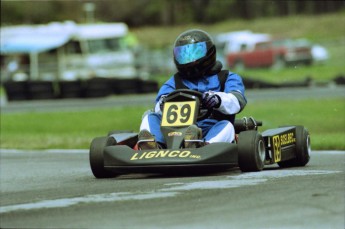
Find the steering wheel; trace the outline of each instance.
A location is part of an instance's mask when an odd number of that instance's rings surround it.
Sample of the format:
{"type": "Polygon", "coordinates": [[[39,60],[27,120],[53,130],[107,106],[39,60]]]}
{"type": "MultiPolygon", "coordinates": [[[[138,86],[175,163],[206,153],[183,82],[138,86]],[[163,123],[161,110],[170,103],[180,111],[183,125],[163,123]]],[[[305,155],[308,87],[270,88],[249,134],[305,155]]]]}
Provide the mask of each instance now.
{"type": "Polygon", "coordinates": [[[176,89],[176,90],[168,94],[165,100],[169,100],[169,97],[171,97],[177,94],[181,93],[185,93],[185,94],[194,96],[198,98],[199,102],[199,110],[197,120],[198,121],[202,120],[210,116],[213,110],[213,108],[206,108],[202,106],[202,97],[203,93],[201,93],[201,92],[189,89],[176,89]]]}

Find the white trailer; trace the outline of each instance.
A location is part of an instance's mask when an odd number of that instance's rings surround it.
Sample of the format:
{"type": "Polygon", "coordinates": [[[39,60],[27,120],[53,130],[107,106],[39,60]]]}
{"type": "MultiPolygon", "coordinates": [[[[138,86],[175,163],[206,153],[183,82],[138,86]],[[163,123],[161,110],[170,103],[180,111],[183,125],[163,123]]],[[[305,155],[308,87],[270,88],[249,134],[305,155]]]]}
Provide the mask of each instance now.
{"type": "Polygon", "coordinates": [[[2,27],[0,32],[1,36],[0,42],[1,42],[0,52],[1,56],[1,76],[2,80],[45,80],[49,81],[58,80],[68,80],[89,79],[93,77],[118,78],[133,78],[137,77],[134,55],[132,51],[126,44],[126,37],[128,34],[128,28],[126,24],[122,23],[110,23],[78,24],[69,21],[61,23],[51,23],[44,25],[27,25],[2,27]]]}

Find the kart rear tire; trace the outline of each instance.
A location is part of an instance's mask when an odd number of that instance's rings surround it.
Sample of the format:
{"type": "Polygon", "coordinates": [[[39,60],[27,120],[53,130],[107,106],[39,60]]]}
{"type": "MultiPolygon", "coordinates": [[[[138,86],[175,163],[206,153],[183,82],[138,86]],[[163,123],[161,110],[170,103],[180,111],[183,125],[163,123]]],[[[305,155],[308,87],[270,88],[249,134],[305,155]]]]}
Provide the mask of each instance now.
{"type": "Polygon", "coordinates": [[[96,178],[108,178],[115,177],[117,174],[113,172],[104,169],[104,162],[103,151],[106,146],[107,146],[107,142],[108,138],[106,137],[97,137],[92,140],[90,147],[89,157],[91,170],[93,174],[96,178]]]}
{"type": "Polygon", "coordinates": [[[296,126],[296,153],[295,158],[287,161],[278,162],[278,165],[283,168],[285,167],[289,167],[304,166],[309,162],[311,149],[310,135],[307,129],[302,126],[296,126]]]}
{"type": "Polygon", "coordinates": [[[263,138],[261,134],[257,131],[253,130],[244,131],[239,134],[238,139],[238,163],[240,168],[242,172],[252,172],[259,171],[263,170],[265,158],[265,146],[263,138]]]}

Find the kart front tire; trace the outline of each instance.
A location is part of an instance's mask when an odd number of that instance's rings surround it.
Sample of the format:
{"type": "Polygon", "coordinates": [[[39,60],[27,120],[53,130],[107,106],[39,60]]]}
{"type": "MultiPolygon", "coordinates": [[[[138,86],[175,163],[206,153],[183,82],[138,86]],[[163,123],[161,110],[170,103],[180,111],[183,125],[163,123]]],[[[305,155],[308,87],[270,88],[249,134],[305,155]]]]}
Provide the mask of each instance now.
{"type": "Polygon", "coordinates": [[[263,170],[265,158],[265,146],[264,141],[262,136],[259,132],[254,130],[244,131],[239,134],[238,139],[238,160],[239,166],[242,172],[252,172],[259,171],[263,170]]]}
{"type": "Polygon", "coordinates": [[[296,126],[296,145],[295,158],[287,161],[278,162],[279,167],[291,167],[304,166],[308,163],[310,159],[311,145],[310,139],[310,135],[307,129],[302,126],[296,126]]]}
{"type": "Polygon", "coordinates": [[[115,173],[104,169],[104,162],[103,151],[106,146],[107,146],[107,142],[108,138],[106,137],[97,137],[92,140],[90,147],[89,157],[91,170],[93,174],[96,178],[109,178],[114,177],[117,175],[115,173]]]}

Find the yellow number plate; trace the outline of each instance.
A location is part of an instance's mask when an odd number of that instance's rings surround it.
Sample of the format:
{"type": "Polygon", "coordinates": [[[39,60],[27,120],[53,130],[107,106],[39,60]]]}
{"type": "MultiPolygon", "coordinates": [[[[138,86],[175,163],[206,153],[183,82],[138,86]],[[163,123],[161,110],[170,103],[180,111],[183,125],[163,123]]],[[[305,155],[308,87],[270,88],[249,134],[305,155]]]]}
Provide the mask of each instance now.
{"type": "Polygon", "coordinates": [[[162,120],[161,126],[189,126],[193,124],[195,120],[196,101],[189,101],[187,102],[166,102],[164,105],[162,120]]]}

